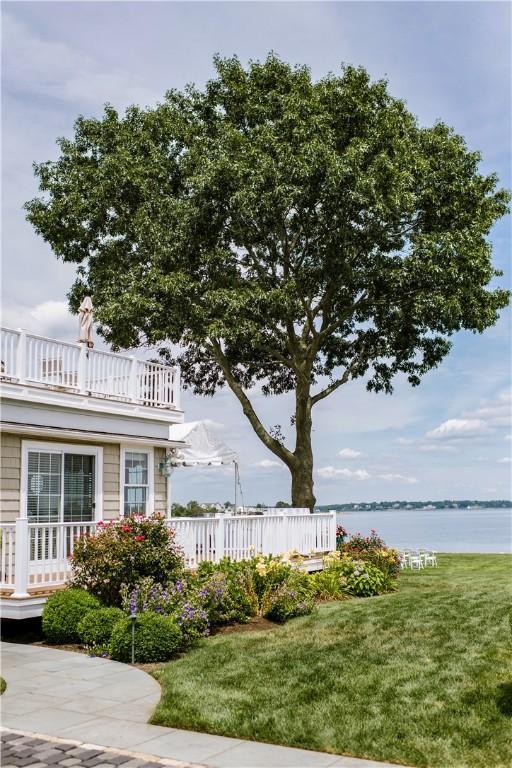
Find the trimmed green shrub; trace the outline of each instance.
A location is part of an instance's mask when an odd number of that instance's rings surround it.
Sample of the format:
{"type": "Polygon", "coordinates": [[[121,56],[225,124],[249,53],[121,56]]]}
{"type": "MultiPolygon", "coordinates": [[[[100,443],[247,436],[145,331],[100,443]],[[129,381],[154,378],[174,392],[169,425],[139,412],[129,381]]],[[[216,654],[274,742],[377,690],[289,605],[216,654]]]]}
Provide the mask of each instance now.
{"type": "Polygon", "coordinates": [[[182,574],[184,567],[183,553],[175,540],[175,531],[168,528],[165,518],[156,515],[148,518],[139,516],[99,524],[95,534],[85,534],[76,540],[71,561],[73,569],[73,585],[87,589],[98,597],[107,605],[119,606],[121,601],[120,592],[123,584],[133,588],[143,577],[152,577],[156,582],[164,584],[177,579],[182,574]]]}
{"type": "Polygon", "coordinates": [[[102,607],[100,601],[93,595],[83,589],[69,588],[54,593],[48,599],[43,609],[42,620],[43,633],[50,642],[58,644],[80,642],[78,631],[78,626],[80,622],[88,612],[102,607]]]}
{"type": "MultiPolygon", "coordinates": [[[[142,663],[166,661],[176,654],[184,644],[181,630],[174,618],[148,611],[137,616],[135,622],[135,661],[142,663]]],[[[121,662],[131,662],[132,654],[132,621],[129,617],[116,622],[111,636],[109,648],[111,657],[121,662]]]]}
{"type": "Polygon", "coordinates": [[[125,618],[125,614],[121,609],[113,607],[106,607],[89,611],[81,620],[78,625],[78,634],[81,641],[84,645],[93,646],[105,646],[110,640],[114,626],[120,620],[125,618]]]}

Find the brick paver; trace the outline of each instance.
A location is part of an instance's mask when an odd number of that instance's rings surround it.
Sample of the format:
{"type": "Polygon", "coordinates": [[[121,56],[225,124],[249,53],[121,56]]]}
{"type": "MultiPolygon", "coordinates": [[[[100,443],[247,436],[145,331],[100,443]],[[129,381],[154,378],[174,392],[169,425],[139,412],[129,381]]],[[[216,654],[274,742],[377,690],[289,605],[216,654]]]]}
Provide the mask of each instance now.
{"type": "Polygon", "coordinates": [[[77,766],[75,768],[161,768],[165,766],[175,768],[203,768],[199,765],[170,759],[158,760],[155,756],[119,750],[108,749],[104,747],[79,743],[75,741],[69,742],[33,734],[2,729],[0,733],[1,746],[0,753],[0,763],[3,768],[52,768],[77,766]]]}

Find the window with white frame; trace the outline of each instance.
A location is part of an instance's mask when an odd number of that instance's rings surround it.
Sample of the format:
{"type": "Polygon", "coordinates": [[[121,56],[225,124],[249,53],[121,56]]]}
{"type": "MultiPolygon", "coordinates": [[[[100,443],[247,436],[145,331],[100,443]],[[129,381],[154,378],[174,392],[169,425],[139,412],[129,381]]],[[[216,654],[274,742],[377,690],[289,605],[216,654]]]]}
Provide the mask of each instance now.
{"type": "Polygon", "coordinates": [[[43,523],[70,522],[93,522],[97,513],[96,505],[98,489],[98,474],[102,449],[89,447],[56,444],[32,443],[24,443],[24,461],[25,471],[24,492],[26,500],[26,515],[31,521],[43,523]]]}
{"type": "Polygon", "coordinates": [[[152,454],[150,450],[133,449],[124,449],[123,454],[123,464],[122,468],[123,486],[122,499],[124,516],[143,515],[151,514],[152,510],[152,454]]]}

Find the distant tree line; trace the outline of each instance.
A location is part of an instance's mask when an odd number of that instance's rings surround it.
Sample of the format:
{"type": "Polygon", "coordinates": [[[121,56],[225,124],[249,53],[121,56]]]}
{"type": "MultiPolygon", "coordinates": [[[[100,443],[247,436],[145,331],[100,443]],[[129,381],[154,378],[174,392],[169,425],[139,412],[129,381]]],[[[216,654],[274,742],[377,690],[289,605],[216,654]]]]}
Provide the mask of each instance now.
{"type": "Polygon", "coordinates": [[[453,500],[431,501],[397,501],[378,501],[354,503],[324,505],[316,508],[320,510],[353,511],[378,510],[399,509],[423,509],[427,508],[444,509],[489,508],[512,508],[512,500],[453,500]]]}

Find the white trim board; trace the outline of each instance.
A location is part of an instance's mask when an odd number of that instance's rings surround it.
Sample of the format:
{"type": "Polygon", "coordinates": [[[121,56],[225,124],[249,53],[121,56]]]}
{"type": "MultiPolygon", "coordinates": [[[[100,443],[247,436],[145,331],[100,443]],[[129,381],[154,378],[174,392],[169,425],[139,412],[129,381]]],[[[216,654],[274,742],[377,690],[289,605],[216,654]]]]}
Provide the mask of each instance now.
{"type": "Polygon", "coordinates": [[[27,424],[18,424],[1,421],[2,432],[29,435],[36,437],[62,437],[70,439],[107,443],[140,445],[142,447],[151,445],[151,446],[167,448],[178,447],[185,445],[184,441],[172,441],[162,438],[153,438],[145,436],[136,437],[123,434],[106,433],[98,432],[89,432],[84,430],[72,429],[67,430],[55,427],[49,427],[27,424]]]}

